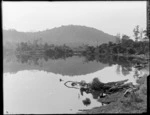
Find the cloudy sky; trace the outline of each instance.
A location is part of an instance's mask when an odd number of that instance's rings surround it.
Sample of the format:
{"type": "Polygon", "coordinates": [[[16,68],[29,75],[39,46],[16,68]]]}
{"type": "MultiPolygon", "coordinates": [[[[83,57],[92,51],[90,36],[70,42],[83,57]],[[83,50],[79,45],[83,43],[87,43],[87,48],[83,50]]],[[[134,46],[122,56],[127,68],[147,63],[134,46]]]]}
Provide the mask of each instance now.
{"type": "Polygon", "coordinates": [[[133,28],[137,25],[138,25],[144,29],[146,28],[146,1],[117,1],[113,2],[107,1],[83,2],[79,1],[81,2],[2,2],[2,6],[3,26],[4,29],[15,29],[19,31],[41,31],[47,29],[49,29],[63,25],[71,25],[69,24],[78,25],[82,25],[96,28],[112,35],[116,35],[117,33],[126,34],[130,36],[133,36],[133,28]]]}

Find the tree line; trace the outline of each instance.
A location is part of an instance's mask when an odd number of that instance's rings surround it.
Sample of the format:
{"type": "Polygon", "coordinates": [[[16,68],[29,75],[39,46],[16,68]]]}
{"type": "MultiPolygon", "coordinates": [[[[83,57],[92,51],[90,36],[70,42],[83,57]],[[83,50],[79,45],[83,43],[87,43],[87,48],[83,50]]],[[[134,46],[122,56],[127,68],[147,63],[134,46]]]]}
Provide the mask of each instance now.
{"type": "MultiPolygon", "coordinates": [[[[80,49],[82,49],[83,48],[85,50],[80,50],[79,55],[80,54],[84,56],[93,55],[109,55],[128,56],[139,56],[148,57],[149,55],[149,40],[147,36],[145,34],[146,30],[142,31],[139,31],[139,26],[136,26],[133,31],[134,32],[135,40],[130,39],[130,37],[126,35],[122,35],[122,38],[118,33],[116,37],[116,42],[114,42],[104,43],[98,46],[92,46],[86,45],[80,46],[80,49]]],[[[17,44],[16,52],[22,53],[39,54],[39,53],[43,54],[43,53],[51,57],[53,56],[57,57],[61,57],[61,55],[70,56],[74,55],[75,51],[75,49],[68,47],[70,46],[63,45],[57,46],[53,44],[46,44],[48,43],[42,44],[38,41],[40,40],[34,40],[33,43],[29,42],[22,42],[17,44]]]]}
{"type": "Polygon", "coordinates": [[[114,44],[113,42],[105,43],[95,47],[93,46],[88,46],[84,52],[83,51],[83,55],[116,55],[131,56],[135,56],[139,55],[148,57],[149,55],[149,39],[146,35],[146,30],[139,31],[139,26],[136,26],[133,31],[134,33],[135,41],[131,39],[130,38],[130,37],[126,35],[122,35],[122,37],[120,37],[120,34],[117,34],[116,38],[116,42],[114,44]]]}

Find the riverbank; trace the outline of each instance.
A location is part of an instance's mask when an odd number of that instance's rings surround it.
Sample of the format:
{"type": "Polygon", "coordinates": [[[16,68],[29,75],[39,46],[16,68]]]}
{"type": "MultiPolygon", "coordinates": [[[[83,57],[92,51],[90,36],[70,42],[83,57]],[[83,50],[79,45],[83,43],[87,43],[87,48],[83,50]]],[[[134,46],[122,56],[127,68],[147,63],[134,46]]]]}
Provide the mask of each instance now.
{"type": "Polygon", "coordinates": [[[107,97],[108,98],[102,99],[97,100],[101,102],[101,103],[105,103],[106,104],[100,107],[96,107],[92,109],[77,113],[78,114],[92,114],[109,113],[143,113],[147,112],[147,77],[148,75],[146,74],[144,75],[136,81],[139,85],[136,86],[138,87],[136,91],[128,93],[125,96],[123,92],[118,92],[107,97]]]}
{"type": "Polygon", "coordinates": [[[145,60],[150,60],[150,59],[149,55],[145,55],[143,54],[139,55],[135,55],[129,54],[131,55],[126,54],[128,55],[120,54],[113,54],[113,55],[126,57],[130,57],[137,58],[145,60]]]}

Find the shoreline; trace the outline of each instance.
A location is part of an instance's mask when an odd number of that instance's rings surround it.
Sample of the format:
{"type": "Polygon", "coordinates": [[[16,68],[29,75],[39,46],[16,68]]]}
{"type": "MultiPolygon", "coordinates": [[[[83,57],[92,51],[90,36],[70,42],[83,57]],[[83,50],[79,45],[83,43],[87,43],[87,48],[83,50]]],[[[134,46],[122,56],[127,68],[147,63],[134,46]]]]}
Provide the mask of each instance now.
{"type": "Polygon", "coordinates": [[[78,114],[93,114],[110,113],[146,113],[147,111],[147,79],[148,75],[146,74],[145,74],[137,80],[138,86],[137,85],[138,89],[136,91],[132,92],[131,92],[126,96],[122,94],[124,93],[120,92],[118,94],[118,92],[109,96],[107,97],[109,98],[104,99],[100,99],[97,101],[101,102],[105,102],[110,103],[103,106],[97,107],[87,110],[80,112],[75,113],[78,114]]]}

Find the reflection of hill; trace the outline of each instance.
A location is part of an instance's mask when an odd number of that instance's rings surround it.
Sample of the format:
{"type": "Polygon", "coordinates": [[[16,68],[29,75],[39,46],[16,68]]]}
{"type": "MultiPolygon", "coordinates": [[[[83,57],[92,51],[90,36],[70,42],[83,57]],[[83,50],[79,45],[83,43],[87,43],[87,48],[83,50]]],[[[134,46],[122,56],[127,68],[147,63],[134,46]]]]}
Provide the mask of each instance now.
{"type": "Polygon", "coordinates": [[[6,63],[5,61],[4,66],[4,72],[11,72],[15,73],[22,70],[43,70],[49,72],[58,73],[64,75],[82,75],[95,72],[96,71],[100,70],[107,66],[107,64],[98,63],[95,61],[87,63],[84,63],[84,59],[76,56],[71,57],[64,59],[66,60],[62,59],[52,60],[50,58],[48,61],[44,61],[44,59],[39,59],[38,62],[40,64],[36,65],[32,63],[30,65],[30,61],[27,62],[29,63],[23,63],[15,61],[6,63]]]}
{"type": "Polygon", "coordinates": [[[44,70],[44,71],[56,73],[64,75],[82,75],[95,72],[96,71],[100,70],[109,65],[110,66],[116,64],[119,66],[116,68],[116,72],[119,73],[121,72],[124,75],[128,75],[131,70],[131,68],[135,65],[136,61],[134,61],[134,58],[128,57],[130,58],[125,57],[108,55],[93,55],[77,56],[73,56],[73,54],[63,53],[60,55],[56,55],[61,53],[55,52],[56,53],[48,52],[48,54],[42,53],[37,54],[29,53],[21,53],[16,55],[4,55],[4,72],[13,72],[15,73],[22,70],[44,70]]]}

